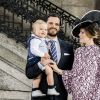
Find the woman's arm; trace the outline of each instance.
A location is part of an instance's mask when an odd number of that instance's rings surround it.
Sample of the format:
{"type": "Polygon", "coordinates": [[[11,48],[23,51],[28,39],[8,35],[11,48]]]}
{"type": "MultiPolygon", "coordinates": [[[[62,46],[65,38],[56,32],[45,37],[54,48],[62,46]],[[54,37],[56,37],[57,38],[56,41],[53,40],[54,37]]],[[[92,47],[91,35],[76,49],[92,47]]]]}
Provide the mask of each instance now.
{"type": "Polygon", "coordinates": [[[72,75],[71,71],[67,70],[63,70],[58,68],[56,64],[56,63],[53,62],[53,64],[49,66],[52,67],[55,72],[63,76],[62,77],[62,78],[65,88],[68,92],[69,93],[71,93],[71,85],[72,79],[72,75]]]}
{"type": "Polygon", "coordinates": [[[58,68],[58,67],[55,62],[52,61],[52,63],[48,65],[55,71],[55,72],[61,75],[63,74],[63,70],[58,68]]]}

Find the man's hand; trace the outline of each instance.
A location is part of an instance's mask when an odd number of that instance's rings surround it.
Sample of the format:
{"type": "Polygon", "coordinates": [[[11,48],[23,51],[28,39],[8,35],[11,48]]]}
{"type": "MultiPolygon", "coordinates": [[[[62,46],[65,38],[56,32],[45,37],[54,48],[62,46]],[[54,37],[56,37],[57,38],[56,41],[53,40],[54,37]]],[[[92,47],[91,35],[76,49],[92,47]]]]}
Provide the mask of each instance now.
{"type": "Polygon", "coordinates": [[[40,63],[44,66],[50,63],[52,63],[52,60],[50,59],[46,59],[43,57],[42,56],[40,63]]]}

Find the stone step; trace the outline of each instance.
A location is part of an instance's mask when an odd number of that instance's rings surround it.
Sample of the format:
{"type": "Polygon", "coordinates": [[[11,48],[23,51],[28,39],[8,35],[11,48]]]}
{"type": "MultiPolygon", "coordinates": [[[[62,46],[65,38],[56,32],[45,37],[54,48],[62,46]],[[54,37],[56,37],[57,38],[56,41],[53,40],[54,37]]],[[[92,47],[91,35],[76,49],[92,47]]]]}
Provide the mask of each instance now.
{"type": "Polygon", "coordinates": [[[31,100],[31,94],[32,84],[32,80],[30,80],[26,77],[25,72],[26,59],[27,55],[27,50],[22,46],[23,45],[19,43],[19,44],[15,42],[16,41],[10,38],[6,38],[8,37],[4,34],[0,33],[0,100],[31,100]]]}
{"type": "Polygon", "coordinates": [[[12,66],[8,64],[10,63],[2,61],[5,60],[3,58],[1,61],[1,57],[0,59],[0,100],[31,100],[31,94],[32,84],[32,80],[27,79],[27,78],[24,73],[20,72],[20,71],[13,67],[13,64],[12,66]]]}
{"type": "Polygon", "coordinates": [[[26,61],[27,55],[27,51],[25,47],[23,47],[23,45],[19,43],[16,43],[15,40],[11,39],[12,38],[7,38],[7,36],[5,34],[1,33],[0,34],[0,57],[1,57],[6,60],[3,61],[7,61],[12,63],[15,67],[21,69],[24,73],[25,71],[26,61]]]}
{"type": "MultiPolygon", "coordinates": [[[[24,85],[28,87],[28,89],[23,88],[25,92],[26,91],[30,91],[30,90],[32,86],[32,80],[29,80],[24,73],[21,72],[15,68],[14,68],[12,64],[12,66],[10,65],[8,64],[10,63],[5,62],[0,59],[0,66],[1,74],[0,72],[1,78],[0,76],[1,80],[1,81],[4,80],[4,83],[7,83],[6,86],[7,84],[9,88],[10,82],[8,83],[7,80],[9,79],[13,81],[11,82],[14,82],[14,87],[16,82],[15,81],[19,81],[16,83],[20,82],[21,85],[22,83],[24,87],[24,85]],[[5,78],[4,79],[4,77],[5,77],[5,78]]],[[[20,89],[22,87],[19,87],[19,91],[20,89]]],[[[3,85],[4,85],[4,84],[0,84],[3,85]]],[[[18,86],[17,89],[18,91],[18,86]]],[[[1,82],[1,83],[2,83],[3,82],[1,82]]],[[[12,86],[12,83],[11,84],[12,86]]],[[[5,87],[5,89],[6,89],[6,88],[5,87]]],[[[11,89],[12,89],[12,88],[11,87],[11,89]]]]}
{"type": "Polygon", "coordinates": [[[21,92],[17,91],[4,91],[0,90],[0,100],[31,100],[31,94],[28,92],[23,92],[19,91],[21,92]]]}
{"type": "Polygon", "coordinates": [[[16,68],[17,69],[18,69],[24,73],[25,73],[26,60],[17,55],[9,50],[2,46],[0,46],[0,58],[1,60],[4,59],[4,62],[7,63],[8,61],[9,65],[14,65],[12,66],[16,68]]]}
{"type": "Polygon", "coordinates": [[[0,33],[0,45],[11,51],[17,55],[24,59],[26,59],[27,55],[27,51],[25,47],[20,43],[16,43],[16,40],[12,39],[13,38],[8,38],[6,34],[5,36],[5,33],[0,33]]]}

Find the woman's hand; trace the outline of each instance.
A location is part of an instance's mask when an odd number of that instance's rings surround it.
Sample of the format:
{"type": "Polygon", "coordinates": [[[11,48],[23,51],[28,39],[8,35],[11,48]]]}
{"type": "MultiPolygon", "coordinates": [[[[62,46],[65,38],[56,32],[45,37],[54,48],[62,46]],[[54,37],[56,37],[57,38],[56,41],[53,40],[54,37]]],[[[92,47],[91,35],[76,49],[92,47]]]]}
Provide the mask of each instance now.
{"type": "Polygon", "coordinates": [[[49,64],[49,65],[53,70],[57,70],[58,68],[58,67],[54,61],[51,61],[49,64]]]}
{"type": "Polygon", "coordinates": [[[58,68],[57,64],[56,63],[52,61],[51,64],[48,65],[57,73],[61,75],[62,75],[62,70],[58,68]]]}

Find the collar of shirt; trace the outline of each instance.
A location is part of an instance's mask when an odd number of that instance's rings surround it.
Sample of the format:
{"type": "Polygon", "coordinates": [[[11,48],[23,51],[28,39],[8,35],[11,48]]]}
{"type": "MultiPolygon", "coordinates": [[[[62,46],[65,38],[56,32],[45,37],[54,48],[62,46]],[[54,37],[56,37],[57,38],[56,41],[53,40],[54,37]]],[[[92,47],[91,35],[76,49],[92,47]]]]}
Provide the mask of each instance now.
{"type": "Polygon", "coordinates": [[[46,38],[47,43],[48,42],[52,40],[56,42],[57,43],[58,42],[58,38],[56,37],[52,39],[46,38]]]}
{"type": "Polygon", "coordinates": [[[30,35],[33,36],[38,39],[43,40],[45,40],[45,38],[41,38],[37,36],[33,33],[30,35]]]}

